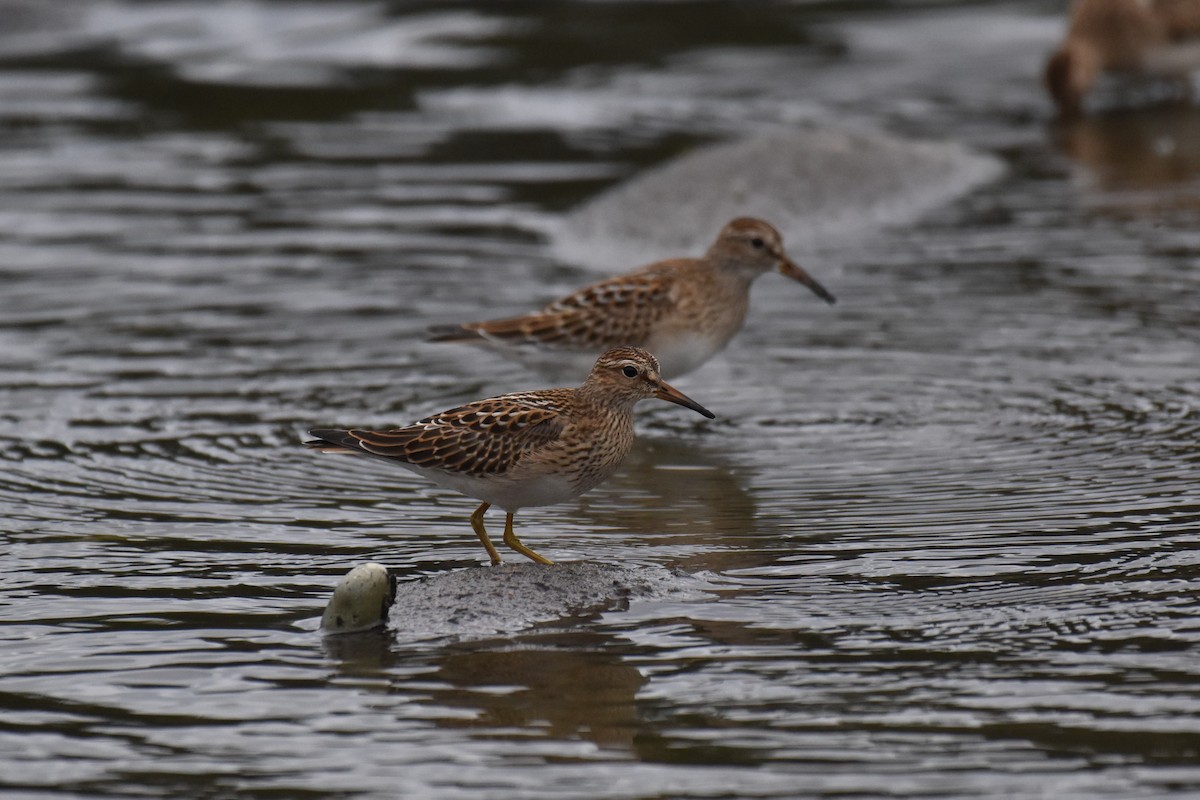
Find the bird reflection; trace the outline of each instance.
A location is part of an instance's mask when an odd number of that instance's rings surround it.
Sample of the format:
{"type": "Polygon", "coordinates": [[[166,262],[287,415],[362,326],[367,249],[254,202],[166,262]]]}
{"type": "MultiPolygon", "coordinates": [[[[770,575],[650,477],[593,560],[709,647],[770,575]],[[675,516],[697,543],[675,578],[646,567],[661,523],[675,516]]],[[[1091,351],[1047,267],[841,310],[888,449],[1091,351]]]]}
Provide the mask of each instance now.
{"type": "Polygon", "coordinates": [[[535,726],[555,739],[582,738],[604,748],[630,750],[641,725],[634,700],[647,679],[635,668],[623,662],[618,654],[576,644],[571,647],[535,647],[528,649],[448,649],[434,678],[450,686],[432,693],[431,701],[444,706],[474,709],[477,715],[469,719],[446,717],[438,723],[444,726],[529,728],[535,726]]]}
{"type": "Polygon", "coordinates": [[[744,487],[738,469],[717,452],[697,443],[665,435],[640,438],[616,475],[595,502],[586,506],[582,512],[599,523],[633,537],[645,537],[648,544],[671,547],[679,553],[670,565],[688,572],[704,570],[718,572],[761,565],[773,561],[776,555],[762,552],[756,523],[757,503],[744,487]]]}
{"type": "MultiPolygon", "coordinates": [[[[1089,169],[1099,189],[1108,192],[1182,188],[1200,176],[1200,106],[1172,106],[1081,118],[1058,124],[1052,133],[1057,144],[1073,159],[1089,169]]],[[[1181,207],[1200,206],[1200,184],[1174,200],[1181,207]]]]}

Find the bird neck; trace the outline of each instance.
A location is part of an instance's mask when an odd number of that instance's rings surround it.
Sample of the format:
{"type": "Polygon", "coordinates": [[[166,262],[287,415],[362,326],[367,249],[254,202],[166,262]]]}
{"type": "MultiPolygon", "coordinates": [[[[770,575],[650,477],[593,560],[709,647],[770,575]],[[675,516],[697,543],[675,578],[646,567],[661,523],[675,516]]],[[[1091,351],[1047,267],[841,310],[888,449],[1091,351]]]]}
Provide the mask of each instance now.
{"type": "Polygon", "coordinates": [[[1083,98],[1095,82],[1102,68],[1100,53],[1095,45],[1087,39],[1079,37],[1070,37],[1051,58],[1047,65],[1045,79],[1047,87],[1061,109],[1067,113],[1078,113],[1082,106],[1083,98]]]}
{"type": "Polygon", "coordinates": [[[713,247],[706,255],[706,260],[711,266],[711,279],[718,285],[737,291],[746,291],[751,283],[766,271],[759,265],[751,265],[724,252],[719,247],[713,247]]]}

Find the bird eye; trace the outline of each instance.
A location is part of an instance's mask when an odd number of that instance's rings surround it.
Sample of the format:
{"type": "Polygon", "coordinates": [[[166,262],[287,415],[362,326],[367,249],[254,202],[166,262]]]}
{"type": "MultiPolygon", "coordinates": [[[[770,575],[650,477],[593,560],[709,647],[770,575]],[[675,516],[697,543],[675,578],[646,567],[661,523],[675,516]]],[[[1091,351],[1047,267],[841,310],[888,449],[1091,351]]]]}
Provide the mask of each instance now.
{"type": "Polygon", "coordinates": [[[758,237],[754,237],[750,242],[753,248],[758,249],[762,249],[765,243],[763,239],[758,237]]]}
{"type": "Polygon", "coordinates": [[[625,376],[629,378],[633,378],[637,377],[639,373],[637,368],[633,366],[625,366],[622,371],[625,376]]]}

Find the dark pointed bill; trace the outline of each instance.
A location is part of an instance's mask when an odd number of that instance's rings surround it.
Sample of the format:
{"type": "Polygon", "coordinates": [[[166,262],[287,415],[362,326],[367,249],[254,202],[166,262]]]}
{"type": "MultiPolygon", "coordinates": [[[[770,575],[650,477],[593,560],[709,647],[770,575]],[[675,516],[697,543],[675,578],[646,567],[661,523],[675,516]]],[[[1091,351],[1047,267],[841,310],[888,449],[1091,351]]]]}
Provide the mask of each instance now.
{"type": "Polygon", "coordinates": [[[663,381],[653,395],[657,398],[668,401],[685,407],[695,411],[710,419],[715,419],[715,415],[711,412],[684,394],[663,381]]]}
{"type": "Polygon", "coordinates": [[[816,295],[831,305],[836,302],[836,298],[804,270],[793,262],[785,258],[780,262],[779,270],[782,274],[799,282],[806,286],[816,295]]]}

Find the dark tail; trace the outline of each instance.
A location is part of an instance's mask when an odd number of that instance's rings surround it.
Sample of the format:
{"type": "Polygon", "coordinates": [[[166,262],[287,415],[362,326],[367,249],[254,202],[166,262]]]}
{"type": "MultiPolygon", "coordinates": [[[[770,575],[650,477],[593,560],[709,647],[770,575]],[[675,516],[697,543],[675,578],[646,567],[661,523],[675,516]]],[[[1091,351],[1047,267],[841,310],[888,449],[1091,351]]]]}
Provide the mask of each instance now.
{"type": "Polygon", "coordinates": [[[427,342],[449,342],[477,340],[481,337],[478,331],[466,327],[462,325],[447,324],[427,327],[427,342]]]}
{"type": "Polygon", "coordinates": [[[361,452],[356,439],[347,430],[331,429],[310,429],[309,434],[317,438],[302,442],[306,447],[328,453],[338,453],[361,452]]]}

